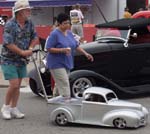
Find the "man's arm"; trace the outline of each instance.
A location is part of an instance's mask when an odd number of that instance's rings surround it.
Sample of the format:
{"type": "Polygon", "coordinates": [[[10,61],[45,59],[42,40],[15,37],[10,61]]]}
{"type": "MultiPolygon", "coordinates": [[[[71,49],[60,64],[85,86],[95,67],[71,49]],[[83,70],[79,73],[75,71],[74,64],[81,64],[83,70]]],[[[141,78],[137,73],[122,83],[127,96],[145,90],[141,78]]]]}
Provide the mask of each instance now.
{"type": "Polygon", "coordinates": [[[79,12],[81,19],[84,19],[84,17],[80,9],[79,12]]]}
{"type": "Polygon", "coordinates": [[[29,56],[33,55],[32,54],[32,50],[23,50],[18,47],[14,44],[11,44],[7,45],[7,48],[13,52],[24,57],[29,56]]]}

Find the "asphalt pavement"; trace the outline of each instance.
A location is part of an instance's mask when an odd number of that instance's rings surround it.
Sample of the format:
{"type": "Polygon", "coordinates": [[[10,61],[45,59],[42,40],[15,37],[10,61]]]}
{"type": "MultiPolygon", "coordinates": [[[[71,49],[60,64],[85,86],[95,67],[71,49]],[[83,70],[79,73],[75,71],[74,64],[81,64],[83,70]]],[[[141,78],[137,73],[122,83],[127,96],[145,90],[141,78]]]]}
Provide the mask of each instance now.
{"type": "MultiPolygon", "coordinates": [[[[48,110],[49,106],[44,99],[31,93],[22,93],[21,91],[21,94],[18,106],[20,110],[26,114],[26,117],[23,119],[21,119],[3,120],[1,114],[0,115],[0,134],[49,134],[149,134],[150,126],[150,119],[149,117],[148,124],[144,127],[143,127],[136,129],[124,129],[122,130],[113,128],[109,128],[105,127],[88,125],[74,124],[69,124],[68,126],[64,127],[60,127],[50,122],[50,118],[49,116],[50,114],[48,110]]],[[[139,99],[134,99],[128,101],[130,101],[140,103],[149,109],[150,107],[150,98],[137,98],[139,99]]],[[[4,96],[6,92],[6,88],[0,88],[0,107],[2,106],[4,98],[4,96]]]]}

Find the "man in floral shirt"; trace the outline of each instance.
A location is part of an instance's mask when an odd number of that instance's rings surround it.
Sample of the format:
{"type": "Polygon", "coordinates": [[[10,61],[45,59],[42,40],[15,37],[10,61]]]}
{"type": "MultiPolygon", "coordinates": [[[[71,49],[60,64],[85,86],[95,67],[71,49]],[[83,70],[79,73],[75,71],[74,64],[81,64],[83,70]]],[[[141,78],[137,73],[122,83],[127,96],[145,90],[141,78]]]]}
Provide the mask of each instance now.
{"type": "Polygon", "coordinates": [[[30,19],[29,19],[31,15],[31,8],[29,4],[28,0],[17,0],[15,3],[13,10],[15,16],[11,19],[5,24],[3,38],[3,45],[1,55],[1,66],[4,76],[6,80],[9,80],[9,85],[7,93],[6,92],[5,102],[2,108],[1,109],[2,115],[4,119],[20,118],[24,118],[25,115],[19,111],[17,107],[17,103],[19,98],[19,91],[21,84],[23,78],[26,77],[27,73],[26,68],[26,59],[27,57],[32,55],[32,50],[34,46],[38,43],[38,40],[37,35],[34,29],[34,26],[30,19]]]}

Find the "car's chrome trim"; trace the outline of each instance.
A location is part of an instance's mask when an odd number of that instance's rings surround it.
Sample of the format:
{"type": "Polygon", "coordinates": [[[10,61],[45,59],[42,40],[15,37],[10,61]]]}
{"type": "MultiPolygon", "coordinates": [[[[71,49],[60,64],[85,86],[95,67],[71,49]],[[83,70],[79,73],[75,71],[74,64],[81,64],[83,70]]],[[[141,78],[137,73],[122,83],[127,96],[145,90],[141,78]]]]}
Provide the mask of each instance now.
{"type": "Polygon", "coordinates": [[[115,36],[117,37],[113,36],[104,36],[106,37],[101,37],[97,38],[97,40],[96,41],[104,39],[108,39],[106,38],[111,39],[117,39],[125,42],[127,40],[121,37],[119,37],[115,36]]]}
{"type": "Polygon", "coordinates": [[[129,29],[127,35],[125,42],[123,45],[125,46],[123,47],[128,47],[128,41],[130,37],[131,29],[129,29]]]}

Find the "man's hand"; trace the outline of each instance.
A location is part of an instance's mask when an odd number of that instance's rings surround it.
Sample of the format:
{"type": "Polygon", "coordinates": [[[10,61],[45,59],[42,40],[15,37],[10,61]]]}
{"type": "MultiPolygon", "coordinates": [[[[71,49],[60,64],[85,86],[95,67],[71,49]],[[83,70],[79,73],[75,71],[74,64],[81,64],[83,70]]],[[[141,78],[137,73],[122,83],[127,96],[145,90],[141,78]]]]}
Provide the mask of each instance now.
{"type": "Polygon", "coordinates": [[[22,50],[21,54],[23,57],[27,57],[32,55],[33,51],[32,53],[32,50],[22,50]]]}
{"type": "Polygon", "coordinates": [[[32,55],[32,50],[23,50],[19,48],[14,44],[9,44],[11,45],[7,45],[7,48],[13,52],[18,54],[19,55],[24,56],[22,57],[27,57],[32,55]]]}

